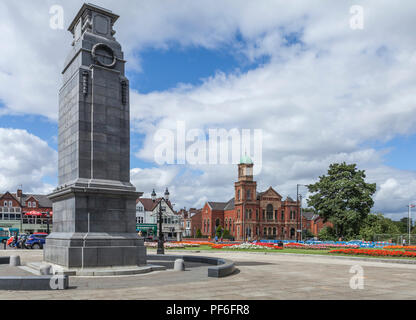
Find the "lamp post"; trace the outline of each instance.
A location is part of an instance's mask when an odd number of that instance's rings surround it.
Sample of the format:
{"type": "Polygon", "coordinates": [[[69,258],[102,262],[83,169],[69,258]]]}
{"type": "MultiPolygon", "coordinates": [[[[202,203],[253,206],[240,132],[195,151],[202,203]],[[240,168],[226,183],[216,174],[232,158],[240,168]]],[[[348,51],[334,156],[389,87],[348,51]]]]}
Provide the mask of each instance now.
{"type": "Polygon", "coordinates": [[[414,205],[413,203],[415,202],[410,202],[408,206],[408,245],[412,244],[411,243],[411,208],[412,208],[416,207],[415,203],[414,205]]]}
{"type": "Polygon", "coordinates": [[[50,212],[48,211],[46,215],[47,219],[47,234],[51,233],[50,232],[49,224],[50,222],[50,212]]]}
{"type": "MultiPolygon", "coordinates": [[[[301,201],[299,204],[299,186],[303,186],[307,187],[307,185],[301,184],[297,184],[297,206],[298,218],[300,221],[300,241],[302,241],[302,232],[303,234],[302,225],[301,206],[301,201]]],[[[298,221],[297,225],[297,229],[299,226],[299,220],[298,221]]],[[[297,235],[297,241],[299,237],[297,235]]],[[[296,233],[299,234],[299,232],[296,233]]]]}
{"type": "MultiPolygon", "coordinates": [[[[164,200],[167,202],[169,199],[169,192],[167,187],[164,196],[166,197],[162,197],[159,202],[159,224],[158,228],[159,230],[158,243],[157,254],[164,254],[164,238],[162,230],[162,221],[163,217],[162,214],[162,209],[161,204],[163,199],[164,200]]],[[[154,203],[156,200],[156,194],[154,188],[151,196],[154,203]]]]}

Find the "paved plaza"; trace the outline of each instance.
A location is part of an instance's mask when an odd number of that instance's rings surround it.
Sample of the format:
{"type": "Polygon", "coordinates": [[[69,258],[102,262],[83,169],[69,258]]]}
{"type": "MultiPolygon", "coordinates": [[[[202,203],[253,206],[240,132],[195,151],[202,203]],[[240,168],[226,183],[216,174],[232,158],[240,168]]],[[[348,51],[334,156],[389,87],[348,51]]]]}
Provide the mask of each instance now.
{"type": "MultiPolygon", "coordinates": [[[[416,264],[403,264],[368,261],[312,255],[303,255],[274,253],[210,252],[208,253],[188,253],[192,255],[205,255],[233,259],[239,270],[227,278],[207,278],[207,267],[199,264],[189,265],[186,272],[176,272],[169,270],[134,276],[100,277],[70,277],[70,289],[63,291],[38,291],[34,296],[33,292],[19,291],[0,291],[0,299],[34,299],[95,299],[201,299],[205,300],[218,299],[363,299],[414,299],[416,295],[416,264]],[[349,272],[352,265],[360,265],[364,271],[364,289],[354,289],[350,288],[350,279],[355,275],[349,272]]],[[[6,251],[0,250],[0,256],[19,254],[23,263],[40,261],[43,253],[37,250],[6,251]]],[[[174,254],[182,254],[177,250],[174,254]]]]}

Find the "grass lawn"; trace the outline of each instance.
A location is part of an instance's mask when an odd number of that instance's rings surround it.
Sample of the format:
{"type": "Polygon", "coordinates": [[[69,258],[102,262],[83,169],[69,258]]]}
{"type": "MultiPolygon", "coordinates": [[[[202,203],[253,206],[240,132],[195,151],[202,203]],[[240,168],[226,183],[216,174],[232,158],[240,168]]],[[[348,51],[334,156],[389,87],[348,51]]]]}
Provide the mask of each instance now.
{"type": "MultiPolygon", "coordinates": [[[[398,257],[378,256],[380,257],[375,256],[359,255],[339,254],[329,253],[330,250],[307,249],[291,248],[285,248],[282,250],[258,249],[226,249],[228,248],[220,249],[214,249],[207,245],[202,245],[198,247],[177,248],[165,249],[168,253],[169,250],[180,251],[199,251],[208,252],[208,251],[217,252],[264,252],[276,254],[285,253],[303,254],[318,255],[340,256],[349,257],[377,258],[390,259],[395,259],[416,260],[416,258],[408,257],[398,257]]],[[[148,250],[157,250],[152,248],[148,248],[148,250]]]]}

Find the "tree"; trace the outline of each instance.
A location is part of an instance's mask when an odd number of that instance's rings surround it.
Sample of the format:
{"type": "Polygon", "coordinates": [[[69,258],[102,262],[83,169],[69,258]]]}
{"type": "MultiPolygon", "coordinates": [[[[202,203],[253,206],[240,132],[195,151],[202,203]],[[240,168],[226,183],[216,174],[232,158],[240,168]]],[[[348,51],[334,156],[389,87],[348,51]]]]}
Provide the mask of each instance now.
{"type": "Polygon", "coordinates": [[[328,241],[332,241],[337,240],[334,229],[331,227],[327,226],[322,228],[318,235],[319,240],[328,241]]]}
{"type": "Polygon", "coordinates": [[[216,229],[216,235],[220,238],[222,234],[222,228],[220,224],[216,229]]]}
{"type": "Polygon", "coordinates": [[[196,238],[202,238],[202,233],[200,229],[197,229],[196,234],[196,238]]]}
{"type": "MultiPolygon", "coordinates": [[[[408,217],[404,217],[398,221],[393,222],[396,224],[400,231],[400,233],[408,233],[408,217]]],[[[413,228],[413,222],[411,218],[410,220],[411,226],[411,231],[413,228]]]]}
{"type": "Polygon", "coordinates": [[[340,164],[336,163],[330,165],[327,175],[320,176],[319,181],[314,184],[308,185],[309,192],[314,193],[308,200],[308,205],[313,207],[318,215],[322,217],[324,222],[329,221],[334,225],[334,233],[337,238],[342,237],[343,239],[354,238],[359,234],[361,223],[365,220],[371,209],[374,203],[372,196],[376,190],[376,184],[370,184],[365,182],[365,170],[357,170],[356,164],[347,164],[344,162],[340,164]]]}
{"type": "MultiPolygon", "coordinates": [[[[379,213],[377,214],[371,214],[367,216],[362,225],[360,231],[360,238],[361,238],[367,241],[371,241],[378,240],[373,237],[377,234],[396,235],[400,233],[400,230],[396,223],[390,219],[385,217],[383,214],[379,213]]],[[[387,238],[383,240],[388,240],[387,238]]]]}

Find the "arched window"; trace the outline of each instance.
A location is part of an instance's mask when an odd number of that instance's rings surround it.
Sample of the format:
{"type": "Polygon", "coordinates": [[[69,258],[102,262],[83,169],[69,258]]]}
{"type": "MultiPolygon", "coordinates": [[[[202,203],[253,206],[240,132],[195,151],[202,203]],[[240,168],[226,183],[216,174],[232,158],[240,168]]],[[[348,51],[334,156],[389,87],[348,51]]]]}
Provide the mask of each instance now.
{"type": "Polygon", "coordinates": [[[276,229],[274,226],[273,231],[273,236],[276,237],[276,229]]]}
{"type": "Polygon", "coordinates": [[[210,232],[210,221],[208,218],[207,223],[207,232],[210,232]]]}
{"type": "Polygon", "coordinates": [[[268,204],[266,208],[267,214],[267,220],[273,220],[273,206],[272,204],[268,204]]]}
{"type": "Polygon", "coordinates": [[[295,229],[293,228],[291,228],[290,232],[290,236],[292,239],[295,235],[295,229]]]}
{"type": "Polygon", "coordinates": [[[263,232],[263,236],[267,236],[267,228],[264,228],[263,232]]]}
{"type": "Polygon", "coordinates": [[[216,219],[216,223],[215,224],[217,228],[220,224],[220,219],[216,219]]]}

